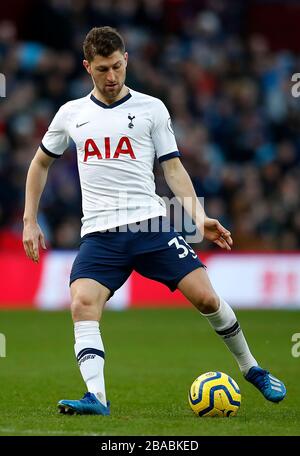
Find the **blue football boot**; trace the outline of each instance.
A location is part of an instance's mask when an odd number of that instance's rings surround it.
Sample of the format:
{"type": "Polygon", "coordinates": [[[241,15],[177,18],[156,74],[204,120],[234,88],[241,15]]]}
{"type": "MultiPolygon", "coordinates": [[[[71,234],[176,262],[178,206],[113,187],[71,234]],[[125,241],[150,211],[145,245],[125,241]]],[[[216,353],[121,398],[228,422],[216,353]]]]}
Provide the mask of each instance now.
{"type": "Polygon", "coordinates": [[[102,404],[93,393],[87,392],[82,399],[78,400],[60,400],[58,403],[58,408],[60,413],[65,414],[73,415],[77,414],[82,415],[102,415],[106,416],[110,415],[110,404],[108,400],[107,407],[102,404]]]}
{"type": "Polygon", "coordinates": [[[286,390],[285,385],[281,381],[274,377],[267,371],[258,366],[253,366],[255,367],[250,368],[249,372],[245,375],[245,379],[254,385],[264,396],[269,401],[277,403],[284,399],[286,394],[286,390]]]}

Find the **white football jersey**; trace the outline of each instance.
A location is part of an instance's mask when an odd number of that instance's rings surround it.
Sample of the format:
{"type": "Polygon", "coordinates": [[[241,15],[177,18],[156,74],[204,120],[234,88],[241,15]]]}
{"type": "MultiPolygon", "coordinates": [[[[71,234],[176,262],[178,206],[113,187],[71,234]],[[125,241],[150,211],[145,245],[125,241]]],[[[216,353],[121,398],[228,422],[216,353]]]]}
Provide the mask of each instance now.
{"type": "Polygon", "coordinates": [[[120,100],[108,106],[97,99],[90,93],[88,96],[66,103],[59,109],[42,140],[41,147],[49,156],[60,157],[69,145],[70,138],[76,143],[77,158],[82,195],[82,206],[83,212],[81,236],[95,231],[99,231],[167,214],[164,202],[155,192],[153,168],[155,156],[161,162],[171,158],[180,156],[172,129],[169,112],[161,100],[130,89],[128,94],[120,100]]]}

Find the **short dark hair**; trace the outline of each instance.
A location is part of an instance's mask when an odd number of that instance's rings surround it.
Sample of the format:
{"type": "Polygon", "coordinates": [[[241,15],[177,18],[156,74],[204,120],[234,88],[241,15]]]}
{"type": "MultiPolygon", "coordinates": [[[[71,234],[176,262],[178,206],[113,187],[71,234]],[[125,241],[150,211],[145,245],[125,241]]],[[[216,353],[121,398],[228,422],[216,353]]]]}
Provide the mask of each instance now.
{"type": "Polygon", "coordinates": [[[102,27],[95,27],[90,30],[87,35],[84,41],[83,46],[83,50],[85,59],[91,62],[97,54],[106,57],[110,56],[114,52],[118,50],[122,53],[125,53],[125,48],[124,41],[122,37],[117,30],[113,28],[108,26],[102,27]]]}

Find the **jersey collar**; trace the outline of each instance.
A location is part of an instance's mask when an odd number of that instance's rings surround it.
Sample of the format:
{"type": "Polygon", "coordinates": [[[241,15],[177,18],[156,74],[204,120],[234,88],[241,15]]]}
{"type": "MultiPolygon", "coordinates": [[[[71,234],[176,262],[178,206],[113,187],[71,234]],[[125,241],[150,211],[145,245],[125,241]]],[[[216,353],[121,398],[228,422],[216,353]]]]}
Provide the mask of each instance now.
{"type": "Polygon", "coordinates": [[[107,105],[104,103],[100,101],[92,94],[90,95],[90,99],[95,103],[101,107],[105,109],[111,109],[118,106],[122,104],[132,97],[131,93],[129,91],[129,93],[119,100],[109,105],[107,105]]]}

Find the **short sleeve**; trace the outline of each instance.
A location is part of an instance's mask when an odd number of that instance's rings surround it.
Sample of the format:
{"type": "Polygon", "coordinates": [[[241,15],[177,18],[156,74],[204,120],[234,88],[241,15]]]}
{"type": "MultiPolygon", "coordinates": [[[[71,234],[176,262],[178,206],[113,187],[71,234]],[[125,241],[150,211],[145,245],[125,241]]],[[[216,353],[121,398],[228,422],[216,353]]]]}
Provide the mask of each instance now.
{"type": "Polygon", "coordinates": [[[172,126],[170,115],[164,103],[159,100],[153,111],[153,123],[152,130],[151,134],[155,149],[156,155],[160,163],[171,158],[178,157],[180,156],[172,126]]]}
{"type": "Polygon", "coordinates": [[[69,144],[69,136],[66,130],[67,118],[67,113],[64,105],[58,111],[49,126],[47,131],[44,136],[40,145],[41,149],[48,155],[56,158],[60,157],[67,148],[69,144]]]}

